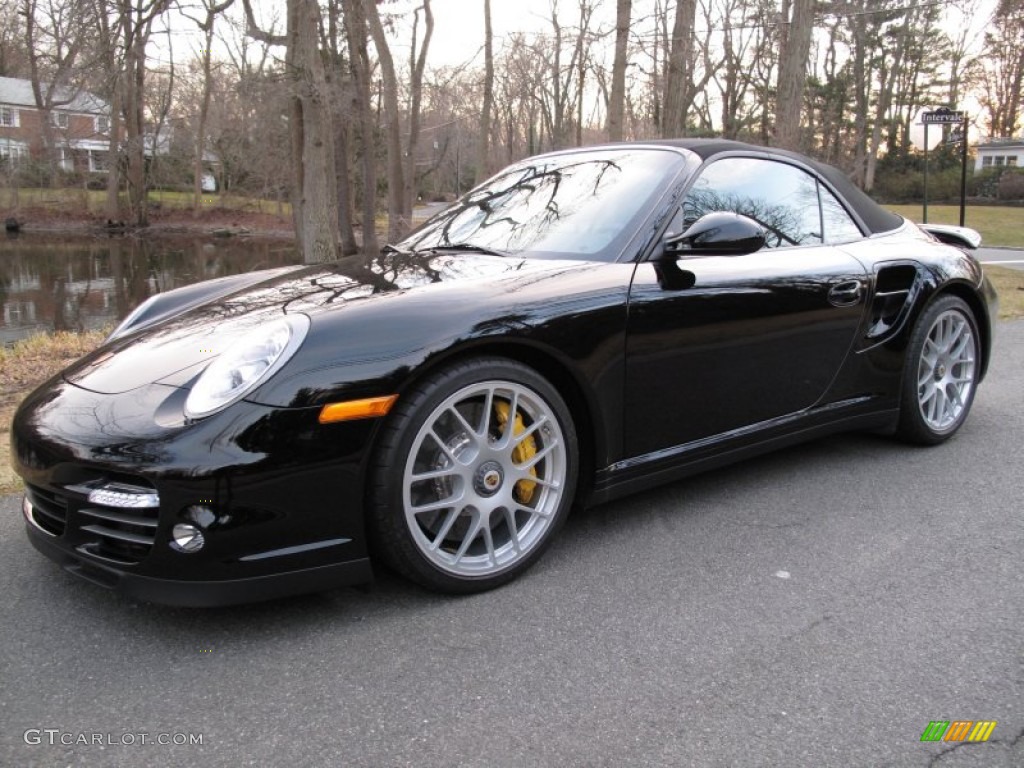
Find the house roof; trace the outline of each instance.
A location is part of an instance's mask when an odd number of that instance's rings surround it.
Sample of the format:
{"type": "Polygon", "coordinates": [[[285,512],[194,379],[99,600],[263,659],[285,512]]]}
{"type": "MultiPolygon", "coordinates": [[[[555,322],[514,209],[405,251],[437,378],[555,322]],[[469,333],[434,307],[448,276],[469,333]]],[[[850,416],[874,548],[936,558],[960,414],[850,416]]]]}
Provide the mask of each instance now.
{"type": "Polygon", "coordinates": [[[986,141],[977,145],[978,152],[991,152],[1004,151],[1008,149],[1015,150],[1024,149],[1024,138],[995,138],[986,141]]]}
{"type": "MultiPolygon", "coordinates": [[[[97,96],[89,92],[63,87],[57,87],[54,92],[54,106],[67,111],[100,114],[109,112],[108,104],[97,96]]],[[[23,79],[4,77],[0,77],[0,104],[36,108],[36,103],[32,88],[31,81],[23,79]]],[[[44,84],[44,93],[48,87],[44,84]]]]}

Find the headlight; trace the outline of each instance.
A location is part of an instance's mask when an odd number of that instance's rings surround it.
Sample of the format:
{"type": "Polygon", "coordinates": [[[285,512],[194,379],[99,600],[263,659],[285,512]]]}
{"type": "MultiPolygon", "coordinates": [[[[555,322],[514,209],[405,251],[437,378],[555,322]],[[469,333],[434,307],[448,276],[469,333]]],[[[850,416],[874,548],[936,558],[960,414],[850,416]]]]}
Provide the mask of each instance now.
{"type": "Polygon", "coordinates": [[[199,418],[210,414],[239,399],[247,392],[281,368],[301,345],[310,325],[309,317],[297,313],[256,328],[242,337],[208,366],[195,383],[185,403],[185,414],[191,418],[199,418]]]}

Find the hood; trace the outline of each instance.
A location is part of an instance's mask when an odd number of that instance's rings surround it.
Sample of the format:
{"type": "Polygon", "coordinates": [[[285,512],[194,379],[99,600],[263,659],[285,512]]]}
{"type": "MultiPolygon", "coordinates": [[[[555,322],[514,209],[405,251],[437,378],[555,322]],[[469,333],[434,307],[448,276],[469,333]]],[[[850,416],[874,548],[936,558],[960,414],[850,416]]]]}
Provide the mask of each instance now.
{"type": "Polygon", "coordinates": [[[119,394],[154,383],[185,386],[240,336],[282,314],[300,312],[312,316],[343,311],[349,305],[407,294],[438,290],[453,283],[492,282],[556,268],[563,270],[571,263],[473,254],[423,254],[387,253],[369,260],[360,257],[274,274],[263,280],[213,299],[106,344],[65,371],[64,378],[79,387],[102,394],[119,394]]]}

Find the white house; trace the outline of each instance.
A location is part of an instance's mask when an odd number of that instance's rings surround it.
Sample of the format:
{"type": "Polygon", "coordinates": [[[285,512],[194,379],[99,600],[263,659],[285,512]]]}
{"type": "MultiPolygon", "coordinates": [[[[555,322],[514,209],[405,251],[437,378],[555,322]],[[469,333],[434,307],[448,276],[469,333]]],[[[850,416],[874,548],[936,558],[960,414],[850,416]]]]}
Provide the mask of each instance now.
{"type": "Polygon", "coordinates": [[[1014,137],[1010,138],[992,138],[976,146],[975,173],[991,168],[1012,167],[1019,167],[1024,168],[1024,137],[1014,137]]]}

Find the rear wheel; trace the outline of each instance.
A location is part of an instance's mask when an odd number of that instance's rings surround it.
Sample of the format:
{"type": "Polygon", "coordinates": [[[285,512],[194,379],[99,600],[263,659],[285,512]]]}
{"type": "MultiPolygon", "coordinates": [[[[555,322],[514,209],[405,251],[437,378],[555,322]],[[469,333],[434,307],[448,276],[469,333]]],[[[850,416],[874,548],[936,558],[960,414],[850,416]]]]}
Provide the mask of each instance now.
{"type": "Polygon", "coordinates": [[[901,400],[898,436],[909,441],[924,444],[936,444],[949,438],[962,426],[972,405],[981,364],[980,339],[973,313],[964,300],[948,295],[939,298],[925,310],[914,329],[908,349],[901,400]]]}
{"type": "Polygon", "coordinates": [[[512,579],[536,561],[564,520],[574,495],[577,467],[576,434],[567,408],[557,391],[535,371],[511,360],[492,358],[462,363],[431,377],[401,398],[383,432],[374,470],[369,525],[376,547],[389,564],[405,575],[427,587],[450,592],[473,592],[489,589],[512,579]]]}

